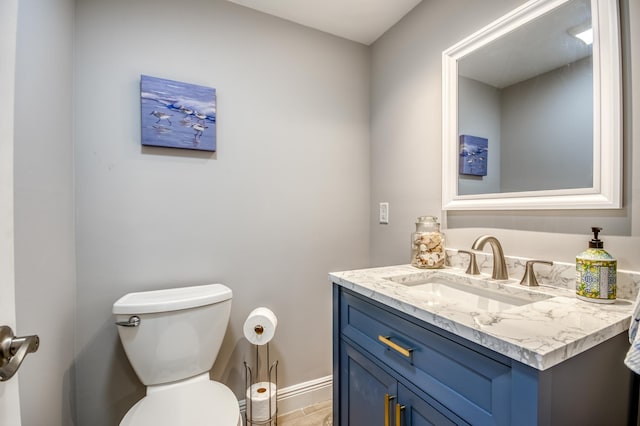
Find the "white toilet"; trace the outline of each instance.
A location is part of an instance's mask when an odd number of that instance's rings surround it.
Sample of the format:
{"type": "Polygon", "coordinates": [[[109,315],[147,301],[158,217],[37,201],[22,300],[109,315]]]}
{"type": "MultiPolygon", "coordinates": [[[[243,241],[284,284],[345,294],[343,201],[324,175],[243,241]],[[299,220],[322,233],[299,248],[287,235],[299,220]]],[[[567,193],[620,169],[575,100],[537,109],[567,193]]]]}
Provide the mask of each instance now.
{"type": "Polygon", "coordinates": [[[230,316],[232,291],[222,284],[207,285],[127,294],[114,303],[113,309],[120,338],[128,358],[141,382],[147,387],[145,396],[130,409],[121,422],[120,426],[152,426],[173,425],[198,426],[202,425],[231,426],[243,425],[237,399],[231,390],[222,384],[209,379],[209,372],[218,354],[230,316]]]}

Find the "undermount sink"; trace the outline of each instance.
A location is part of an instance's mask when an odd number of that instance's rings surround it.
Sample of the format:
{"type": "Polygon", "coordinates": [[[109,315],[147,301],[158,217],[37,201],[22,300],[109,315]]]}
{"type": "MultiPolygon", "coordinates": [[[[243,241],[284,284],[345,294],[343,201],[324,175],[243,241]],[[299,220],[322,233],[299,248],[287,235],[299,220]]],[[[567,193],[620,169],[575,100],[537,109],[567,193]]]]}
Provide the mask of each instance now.
{"type": "Polygon", "coordinates": [[[431,305],[439,304],[464,305],[471,308],[489,312],[497,312],[547,299],[553,297],[542,293],[533,292],[523,288],[516,288],[480,278],[465,277],[440,271],[427,271],[420,273],[388,277],[386,279],[408,287],[411,292],[417,297],[423,297],[431,305]]]}

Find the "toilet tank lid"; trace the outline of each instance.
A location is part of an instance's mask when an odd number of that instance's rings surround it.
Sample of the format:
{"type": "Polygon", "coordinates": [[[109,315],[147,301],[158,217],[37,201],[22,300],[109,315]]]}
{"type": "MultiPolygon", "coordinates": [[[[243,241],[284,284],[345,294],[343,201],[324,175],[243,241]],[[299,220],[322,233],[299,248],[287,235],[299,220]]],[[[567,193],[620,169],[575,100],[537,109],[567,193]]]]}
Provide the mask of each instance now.
{"type": "Polygon", "coordinates": [[[142,314],[174,311],[208,305],[218,303],[232,298],[232,290],[221,284],[210,284],[208,285],[194,286],[178,288],[129,293],[117,300],[113,306],[113,314],[142,314]]]}

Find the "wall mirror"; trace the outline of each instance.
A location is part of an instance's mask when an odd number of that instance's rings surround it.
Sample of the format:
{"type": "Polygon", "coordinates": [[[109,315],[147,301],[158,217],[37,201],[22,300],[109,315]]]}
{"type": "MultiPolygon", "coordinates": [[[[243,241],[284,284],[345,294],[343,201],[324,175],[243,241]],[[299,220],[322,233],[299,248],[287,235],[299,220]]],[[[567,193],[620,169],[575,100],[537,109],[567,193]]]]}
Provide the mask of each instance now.
{"type": "Polygon", "coordinates": [[[621,152],[622,148],[620,42],[617,0],[531,0],[443,52],[443,210],[585,209],[621,208],[621,152]],[[590,32],[592,40],[584,40],[577,37],[588,37],[590,32]]]}

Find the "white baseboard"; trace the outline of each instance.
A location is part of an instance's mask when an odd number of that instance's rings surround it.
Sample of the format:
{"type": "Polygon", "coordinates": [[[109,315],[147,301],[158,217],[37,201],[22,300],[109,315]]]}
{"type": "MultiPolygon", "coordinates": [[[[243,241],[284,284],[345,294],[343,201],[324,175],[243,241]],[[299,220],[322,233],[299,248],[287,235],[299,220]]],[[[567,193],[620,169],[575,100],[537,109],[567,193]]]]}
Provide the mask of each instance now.
{"type": "MultiPolygon", "coordinates": [[[[332,376],[330,375],[284,388],[277,390],[277,398],[278,414],[281,415],[312,405],[332,399],[332,376]]],[[[240,409],[243,415],[246,408],[246,400],[239,401],[240,409]]]]}

